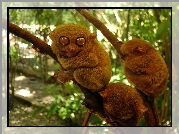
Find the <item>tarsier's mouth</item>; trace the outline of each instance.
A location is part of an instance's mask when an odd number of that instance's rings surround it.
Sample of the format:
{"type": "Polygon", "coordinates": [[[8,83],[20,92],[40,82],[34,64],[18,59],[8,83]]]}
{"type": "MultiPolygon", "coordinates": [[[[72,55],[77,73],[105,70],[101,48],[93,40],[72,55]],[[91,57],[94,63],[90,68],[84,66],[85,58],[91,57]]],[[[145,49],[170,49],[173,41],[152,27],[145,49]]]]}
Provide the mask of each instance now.
{"type": "Polygon", "coordinates": [[[62,56],[66,58],[70,58],[75,57],[81,52],[79,51],[66,51],[68,52],[64,51],[63,51],[61,55],[62,56]]]}

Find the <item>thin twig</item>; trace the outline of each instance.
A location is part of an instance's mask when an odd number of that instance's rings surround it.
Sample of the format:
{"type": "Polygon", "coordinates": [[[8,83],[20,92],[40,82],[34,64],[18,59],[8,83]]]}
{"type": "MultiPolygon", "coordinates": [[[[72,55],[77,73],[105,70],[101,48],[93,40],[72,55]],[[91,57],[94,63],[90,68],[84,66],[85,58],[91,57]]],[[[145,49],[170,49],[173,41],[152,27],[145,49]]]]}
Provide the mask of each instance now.
{"type": "MultiPolygon", "coordinates": [[[[83,123],[82,126],[88,126],[87,125],[87,124],[90,118],[92,113],[91,112],[89,109],[88,110],[83,123]]],[[[88,129],[89,128],[85,127],[84,128],[82,132],[82,134],[87,134],[88,129]]]]}
{"type": "Polygon", "coordinates": [[[82,126],[86,126],[90,118],[92,113],[91,112],[89,109],[88,110],[83,123],[82,126]]]}

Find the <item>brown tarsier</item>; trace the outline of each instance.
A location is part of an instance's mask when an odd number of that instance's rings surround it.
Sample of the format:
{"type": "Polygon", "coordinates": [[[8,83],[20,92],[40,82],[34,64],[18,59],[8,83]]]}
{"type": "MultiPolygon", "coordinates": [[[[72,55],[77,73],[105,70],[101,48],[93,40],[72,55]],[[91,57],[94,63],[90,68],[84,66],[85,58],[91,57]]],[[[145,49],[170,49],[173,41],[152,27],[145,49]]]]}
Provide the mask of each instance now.
{"type": "Polygon", "coordinates": [[[137,90],[131,87],[120,82],[116,83],[112,83],[107,86],[105,90],[98,92],[94,93],[89,90],[84,89],[86,88],[81,88],[81,89],[85,96],[84,102],[82,104],[86,106],[87,108],[91,110],[91,112],[98,115],[102,120],[106,121],[108,125],[115,126],[136,126],[140,123],[141,119],[145,113],[148,109],[145,106],[142,98],[137,90]]]}
{"type": "Polygon", "coordinates": [[[86,28],[80,25],[74,24],[64,24],[59,26],[55,29],[55,30],[51,32],[50,37],[51,38],[53,43],[52,43],[51,47],[53,52],[57,55],[58,60],[61,65],[63,69],[64,70],[61,70],[57,76],[58,80],[64,83],[69,81],[72,80],[76,82],[78,84],[90,90],[95,91],[102,91],[108,84],[111,77],[111,62],[107,52],[105,51],[103,47],[96,39],[96,33],[90,33],[90,31],[86,28]]]}
{"type": "Polygon", "coordinates": [[[124,71],[126,76],[130,83],[134,85],[137,89],[141,90],[144,93],[150,98],[153,99],[157,97],[166,89],[168,77],[169,76],[168,71],[166,64],[164,60],[157,50],[156,50],[147,42],[143,40],[139,39],[134,39],[129,41],[128,41],[121,46],[122,58],[122,62],[124,67],[124,71]]]}
{"type": "Polygon", "coordinates": [[[109,119],[108,119],[105,121],[112,125],[121,126],[137,126],[140,122],[141,118],[142,118],[145,111],[147,111],[147,108],[144,106],[142,97],[140,95],[137,90],[131,87],[120,82],[116,83],[109,84],[107,88],[103,91],[99,92],[103,99],[103,104],[104,110],[109,119]],[[110,123],[110,119],[112,122],[110,123]]]}

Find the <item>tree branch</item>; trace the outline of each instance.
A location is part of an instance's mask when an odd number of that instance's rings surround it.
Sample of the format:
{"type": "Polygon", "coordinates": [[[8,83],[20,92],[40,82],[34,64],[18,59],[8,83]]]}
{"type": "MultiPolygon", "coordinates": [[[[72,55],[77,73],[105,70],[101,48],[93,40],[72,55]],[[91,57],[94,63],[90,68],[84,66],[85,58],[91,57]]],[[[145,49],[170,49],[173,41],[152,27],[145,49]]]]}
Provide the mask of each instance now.
{"type": "Polygon", "coordinates": [[[161,22],[160,17],[158,11],[158,9],[153,9],[153,12],[158,23],[159,25],[161,22]]]}
{"type": "Polygon", "coordinates": [[[101,31],[103,35],[107,38],[117,51],[121,56],[120,48],[123,43],[124,42],[119,41],[114,34],[110,31],[109,30],[104,24],[89,12],[88,10],[84,9],[76,9],[76,11],[77,11],[82,15],[97,28],[101,31]]]}
{"type": "MultiPolygon", "coordinates": [[[[54,59],[58,62],[56,55],[52,52],[50,45],[49,45],[40,39],[29,32],[12,23],[9,23],[9,32],[19,37],[20,37],[33,44],[33,48],[38,52],[42,53],[42,54],[51,56],[54,59]]],[[[3,18],[2,21],[3,28],[5,29],[7,27],[5,27],[7,23],[7,20],[3,18]]]]}
{"type": "Polygon", "coordinates": [[[160,126],[159,122],[159,118],[154,104],[154,100],[149,100],[147,95],[142,92],[138,89],[137,89],[141,96],[142,96],[144,103],[145,107],[149,108],[148,109],[144,114],[145,119],[147,127],[148,126],[160,126]]]}
{"type": "Polygon", "coordinates": [[[92,113],[91,112],[88,108],[88,110],[86,116],[82,125],[82,126],[86,126],[90,118],[92,113]]]}

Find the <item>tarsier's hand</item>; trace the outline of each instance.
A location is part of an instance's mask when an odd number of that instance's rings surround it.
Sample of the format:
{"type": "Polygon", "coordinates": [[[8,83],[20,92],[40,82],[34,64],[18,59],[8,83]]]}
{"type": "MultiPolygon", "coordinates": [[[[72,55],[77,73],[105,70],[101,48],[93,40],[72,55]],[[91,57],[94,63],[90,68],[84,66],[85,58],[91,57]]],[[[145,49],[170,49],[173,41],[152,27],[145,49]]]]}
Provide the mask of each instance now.
{"type": "Polygon", "coordinates": [[[59,73],[55,75],[55,78],[62,83],[65,83],[71,81],[69,80],[73,80],[73,73],[69,71],[62,71],[62,70],[58,72],[59,73]]]}

